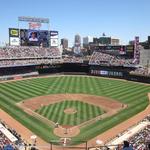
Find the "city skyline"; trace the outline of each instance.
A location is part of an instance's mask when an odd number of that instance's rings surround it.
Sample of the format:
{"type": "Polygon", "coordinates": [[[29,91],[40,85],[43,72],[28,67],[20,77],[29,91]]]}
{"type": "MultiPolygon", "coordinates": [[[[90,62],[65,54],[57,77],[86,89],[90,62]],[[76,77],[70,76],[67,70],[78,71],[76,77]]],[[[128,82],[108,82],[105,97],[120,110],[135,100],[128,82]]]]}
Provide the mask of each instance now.
{"type": "MultiPolygon", "coordinates": [[[[149,8],[150,2],[149,0],[138,1],[136,0],[128,0],[120,2],[120,0],[112,0],[114,1],[107,0],[103,1],[95,0],[78,0],[70,2],[69,0],[62,0],[64,1],[57,0],[53,1],[49,0],[40,1],[40,0],[35,1],[35,0],[30,1],[28,0],[15,0],[12,2],[8,0],[1,0],[1,11],[0,16],[1,20],[0,37],[0,42],[8,42],[9,38],[8,37],[8,28],[13,27],[19,27],[17,22],[18,16],[28,16],[50,18],[50,30],[59,30],[59,39],[66,38],[69,40],[69,46],[72,46],[74,42],[74,36],[79,33],[82,38],[86,36],[99,37],[105,32],[106,36],[110,36],[111,37],[120,39],[121,44],[127,44],[131,40],[133,40],[135,36],[139,36],[141,41],[147,40],[147,36],[150,35],[149,30],[150,22],[148,21],[148,17],[150,14],[149,8]]],[[[21,24],[21,28],[29,27],[25,24],[21,24]]],[[[42,27],[46,29],[48,27],[44,26],[42,27]]]]}

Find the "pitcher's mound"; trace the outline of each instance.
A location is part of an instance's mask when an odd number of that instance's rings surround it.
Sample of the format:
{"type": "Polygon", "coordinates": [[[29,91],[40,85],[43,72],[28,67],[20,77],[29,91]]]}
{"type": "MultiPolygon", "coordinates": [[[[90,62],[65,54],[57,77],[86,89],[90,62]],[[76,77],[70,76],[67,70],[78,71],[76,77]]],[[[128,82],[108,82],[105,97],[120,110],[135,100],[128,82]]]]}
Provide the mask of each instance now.
{"type": "Polygon", "coordinates": [[[64,113],[69,114],[73,114],[77,113],[77,110],[74,108],[68,108],[64,110],[64,113]]]}

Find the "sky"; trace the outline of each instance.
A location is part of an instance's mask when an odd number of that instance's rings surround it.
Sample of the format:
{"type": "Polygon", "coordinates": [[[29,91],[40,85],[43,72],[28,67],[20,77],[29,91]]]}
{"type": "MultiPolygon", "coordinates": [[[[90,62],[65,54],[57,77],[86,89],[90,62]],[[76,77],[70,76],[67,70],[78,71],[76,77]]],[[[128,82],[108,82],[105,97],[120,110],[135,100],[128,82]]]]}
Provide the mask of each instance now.
{"type": "MultiPolygon", "coordinates": [[[[70,47],[73,43],[75,34],[80,34],[82,38],[83,36],[101,37],[103,32],[108,36],[115,38],[119,38],[122,44],[127,44],[129,40],[133,40],[135,36],[140,36],[140,41],[144,41],[147,40],[147,36],[150,35],[150,0],[1,0],[0,3],[0,43],[4,42],[8,42],[8,28],[13,27],[18,28],[18,16],[28,16],[50,18],[50,30],[59,30],[59,38],[68,38],[70,47]]],[[[27,23],[21,23],[20,28],[28,27],[27,23]]],[[[47,29],[47,26],[44,25],[43,28],[47,29]]]]}

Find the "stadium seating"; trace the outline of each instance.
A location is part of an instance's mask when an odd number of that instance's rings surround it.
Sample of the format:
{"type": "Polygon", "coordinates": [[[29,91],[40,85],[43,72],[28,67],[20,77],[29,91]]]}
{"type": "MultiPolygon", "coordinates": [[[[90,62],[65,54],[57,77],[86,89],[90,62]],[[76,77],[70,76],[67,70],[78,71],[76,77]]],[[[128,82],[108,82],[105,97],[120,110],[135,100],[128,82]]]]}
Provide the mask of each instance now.
{"type": "Polygon", "coordinates": [[[63,60],[64,63],[83,63],[83,58],[82,57],[78,57],[72,56],[74,57],[65,57],[63,60]]]}
{"type": "Polygon", "coordinates": [[[31,47],[12,47],[8,46],[10,47],[0,48],[0,67],[4,67],[19,66],[35,65],[44,64],[50,64],[54,62],[55,63],[61,63],[61,58],[60,60],[61,55],[59,49],[57,48],[49,48],[31,47]]]}
{"type": "Polygon", "coordinates": [[[5,67],[20,66],[25,66],[32,65],[47,64],[51,64],[55,63],[55,64],[63,62],[59,59],[22,59],[20,60],[0,60],[0,67],[5,67]]]}
{"type": "Polygon", "coordinates": [[[61,55],[59,49],[57,48],[48,48],[32,47],[27,47],[21,46],[23,47],[18,46],[20,47],[10,47],[0,48],[0,59],[18,59],[33,58],[60,58],[61,55]]]}
{"type": "Polygon", "coordinates": [[[147,67],[141,67],[137,68],[133,71],[130,72],[130,74],[132,74],[144,76],[150,76],[150,69],[147,67]]]}
{"type": "Polygon", "coordinates": [[[135,64],[133,64],[133,59],[127,59],[119,58],[119,57],[104,53],[100,52],[96,52],[97,51],[93,52],[93,53],[89,62],[90,65],[99,65],[114,66],[129,66],[129,67],[135,64]]]}
{"type": "Polygon", "coordinates": [[[17,133],[15,129],[10,128],[5,122],[1,121],[0,122],[0,150],[6,150],[4,149],[8,150],[6,149],[13,150],[18,150],[16,149],[22,150],[24,146],[25,143],[24,142],[21,137],[21,135],[17,133]]]}

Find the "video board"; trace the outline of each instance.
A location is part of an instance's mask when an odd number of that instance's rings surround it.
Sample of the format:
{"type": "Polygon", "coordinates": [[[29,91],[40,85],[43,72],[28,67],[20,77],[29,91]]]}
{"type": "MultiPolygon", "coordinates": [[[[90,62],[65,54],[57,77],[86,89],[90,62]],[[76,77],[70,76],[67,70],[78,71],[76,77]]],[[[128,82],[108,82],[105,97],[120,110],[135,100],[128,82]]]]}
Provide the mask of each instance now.
{"type": "Polygon", "coordinates": [[[49,33],[49,31],[45,30],[40,30],[24,29],[20,29],[20,42],[21,46],[37,46],[48,47],[49,45],[50,38],[49,33]]]}

